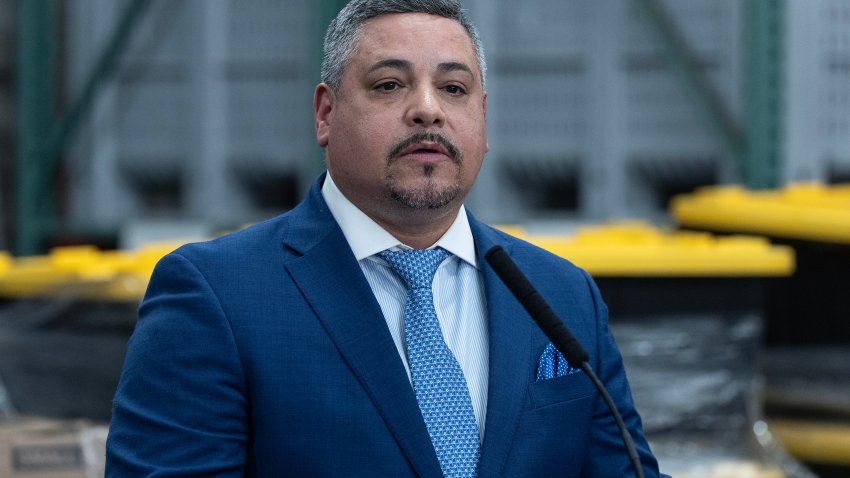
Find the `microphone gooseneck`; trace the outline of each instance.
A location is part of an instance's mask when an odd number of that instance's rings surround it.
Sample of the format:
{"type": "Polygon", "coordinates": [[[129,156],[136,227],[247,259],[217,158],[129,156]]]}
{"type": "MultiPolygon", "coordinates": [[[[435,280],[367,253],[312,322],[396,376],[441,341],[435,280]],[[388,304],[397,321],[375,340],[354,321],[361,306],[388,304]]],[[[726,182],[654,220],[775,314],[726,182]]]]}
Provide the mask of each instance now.
{"type": "Polygon", "coordinates": [[[583,347],[546,302],[540,294],[501,246],[495,246],[486,253],[485,257],[496,273],[554,345],[570,363],[578,365],[588,361],[589,355],[583,347]]]}
{"type": "Polygon", "coordinates": [[[643,470],[632,438],[613,400],[598,377],[588,363],[589,357],[587,352],[527,278],[502,247],[497,245],[489,249],[485,255],[487,261],[501,280],[525,309],[538,326],[568,362],[581,368],[596,387],[612,414],[618,427],[637,478],[644,478],[643,470]]]}

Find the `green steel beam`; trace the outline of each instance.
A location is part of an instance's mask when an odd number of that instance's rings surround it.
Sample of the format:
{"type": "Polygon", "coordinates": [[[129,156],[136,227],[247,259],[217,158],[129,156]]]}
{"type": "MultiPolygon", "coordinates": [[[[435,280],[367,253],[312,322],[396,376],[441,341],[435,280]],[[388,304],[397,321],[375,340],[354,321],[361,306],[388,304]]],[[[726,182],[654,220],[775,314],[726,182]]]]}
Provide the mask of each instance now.
{"type": "Polygon", "coordinates": [[[19,3],[19,68],[18,85],[19,105],[18,204],[16,254],[28,255],[40,252],[46,245],[46,239],[57,230],[55,203],[55,181],[60,155],[91,109],[98,91],[114,70],[118,60],[127,47],[134,28],[144,11],[152,2],[148,0],[134,0],[126,7],[84,83],[82,91],[65,114],[54,123],[55,95],[59,85],[56,58],[57,0],[28,0],[19,3]]]}
{"type": "Polygon", "coordinates": [[[41,147],[50,132],[54,112],[57,86],[56,29],[58,4],[53,0],[29,0],[18,2],[18,64],[17,79],[18,113],[16,216],[16,236],[15,251],[20,255],[35,254],[42,246],[45,231],[52,227],[54,221],[53,200],[53,177],[40,154],[41,147]]]}
{"type": "Polygon", "coordinates": [[[774,188],[779,186],[782,131],[782,47],[784,0],[745,0],[744,11],[746,28],[745,35],[745,62],[744,66],[745,78],[744,86],[745,112],[748,142],[745,154],[743,177],[745,184],[752,189],[774,188]]]}
{"type": "Polygon", "coordinates": [[[80,124],[93,106],[96,95],[100,88],[114,71],[117,63],[122,54],[126,49],[135,27],[146,9],[153,3],[149,0],[133,0],[124,10],[111,35],[109,40],[100,54],[97,62],[90,71],[81,92],[65,115],[60,120],[57,127],[53,130],[46,145],[44,154],[55,162],[63,149],[79,128],[80,124]]]}
{"type": "Polygon", "coordinates": [[[679,72],[686,86],[698,103],[712,128],[719,136],[728,152],[742,170],[741,164],[747,141],[743,128],[731,112],[727,104],[709,79],[700,68],[698,57],[688,45],[687,40],[662,2],[658,0],[636,0],[637,5],[642,8],[646,17],[661,41],[667,61],[679,72]]]}

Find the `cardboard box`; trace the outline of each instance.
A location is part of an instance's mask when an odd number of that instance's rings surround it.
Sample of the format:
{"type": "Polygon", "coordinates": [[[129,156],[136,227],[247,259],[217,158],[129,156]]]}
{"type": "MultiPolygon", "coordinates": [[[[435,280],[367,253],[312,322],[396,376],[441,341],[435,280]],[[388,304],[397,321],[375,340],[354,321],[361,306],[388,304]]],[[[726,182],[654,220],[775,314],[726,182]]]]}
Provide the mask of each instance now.
{"type": "Polygon", "coordinates": [[[108,427],[81,420],[59,420],[26,417],[0,421],[0,478],[98,478],[104,475],[105,444],[108,427]]]}

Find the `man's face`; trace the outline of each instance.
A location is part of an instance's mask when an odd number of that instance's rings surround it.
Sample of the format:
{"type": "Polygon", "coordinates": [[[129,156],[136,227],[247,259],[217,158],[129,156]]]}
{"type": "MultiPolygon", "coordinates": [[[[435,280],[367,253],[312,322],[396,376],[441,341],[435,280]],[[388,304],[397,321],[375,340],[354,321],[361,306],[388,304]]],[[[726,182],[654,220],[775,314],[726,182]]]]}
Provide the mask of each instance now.
{"type": "Polygon", "coordinates": [[[425,14],[392,14],[373,18],[363,25],[353,54],[343,74],[339,91],[334,93],[322,84],[317,88],[315,102],[317,137],[319,144],[326,148],[328,168],[341,191],[356,205],[379,223],[399,219],[414,211],[456,211],[473,184],[487,150],[485,123],[486,96],[482,88],[479,69],[470,38],[463,27],[454,20],[425,14]]]}

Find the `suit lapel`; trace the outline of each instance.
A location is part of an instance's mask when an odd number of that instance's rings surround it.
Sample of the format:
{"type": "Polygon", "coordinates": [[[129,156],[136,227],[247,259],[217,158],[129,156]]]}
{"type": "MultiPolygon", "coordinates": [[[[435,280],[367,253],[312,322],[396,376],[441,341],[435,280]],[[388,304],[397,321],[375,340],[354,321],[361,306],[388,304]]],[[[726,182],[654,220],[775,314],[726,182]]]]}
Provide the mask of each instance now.
{"type": "Polygon", "coordinates": [[[286,268],[334,342],[339,351],[378,409],[391,432],[419,476],[443,476],[411,386],[379,306],[342,232],[327,209],[316,185],[300,211],[296,211],[285,246],[304,254],[287,262],[286,268]]]}
{"type": "MultiPolygon", "coordinates": [[[[303,204],[295,212],[284,245],[302,255],[287,262],[286,268],[358,379],[375,404],[397,442],[418,474],[424,477],[440,477],[442,473],[413,392],[377,302],[342,233],[320,196],[321,177],[303,204]]],[[[484,259],[484,254],[492,245],[501,244],[510,254],[511,248],[500,236],[478,221],[470,213],[469,217],[483,278],[488,309],[489,353],[489,382],[485,432],[479,465],[479,476],[499,476],[509,453],[523,404],[527,402],[527,387],[533,380],[537,357],[546,345],[545,338],[484,259]]]]}
{"type": "Polygon", "coordinates": [[[477,221],[470,214],[470,223],[475,239],[478,258],[483,277],[488,310],[489,352],[489,382],[485,432],[479,469],[479,476],[500,476],[509,453],[523,404],[527,402],[527,387],[533,380],[534,372],[537,365],[535,351],[543,351],[546,341],[541,333],[535,333],[537,329],[523,308],[504,285],[486,261],[484,255],[490,247],[500,244],[511,254],[510,245],[477,221]]]}

